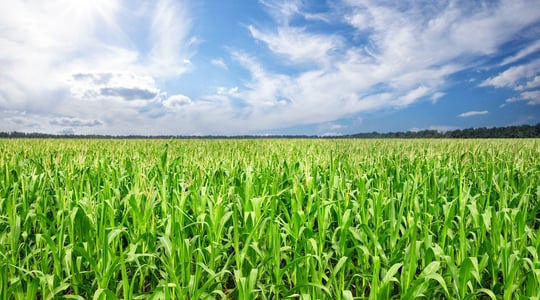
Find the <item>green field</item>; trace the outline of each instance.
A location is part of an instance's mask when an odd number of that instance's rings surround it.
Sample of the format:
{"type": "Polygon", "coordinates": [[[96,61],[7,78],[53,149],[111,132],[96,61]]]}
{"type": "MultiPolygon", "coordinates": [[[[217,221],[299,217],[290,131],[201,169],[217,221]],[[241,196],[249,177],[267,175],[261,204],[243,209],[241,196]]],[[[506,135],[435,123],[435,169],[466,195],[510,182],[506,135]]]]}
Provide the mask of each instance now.
{"type": "Polygon", "coordinates": [[[63,140],[20,140],[0,140],[0,299],[222,299],[413,299],[540,299],[540,140],[63,140]]]}

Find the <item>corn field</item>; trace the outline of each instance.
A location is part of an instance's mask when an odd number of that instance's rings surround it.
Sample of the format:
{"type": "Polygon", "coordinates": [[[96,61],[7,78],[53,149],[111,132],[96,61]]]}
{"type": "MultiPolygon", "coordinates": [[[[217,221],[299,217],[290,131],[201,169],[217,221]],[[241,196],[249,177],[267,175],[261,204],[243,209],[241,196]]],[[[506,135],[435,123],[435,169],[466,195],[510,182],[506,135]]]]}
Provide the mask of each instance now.
{"type": "Polygon", "coordinates": [[[0,299],[414,299],[540,299],[540,140],[49,140],[0,140],[0,299]]]}

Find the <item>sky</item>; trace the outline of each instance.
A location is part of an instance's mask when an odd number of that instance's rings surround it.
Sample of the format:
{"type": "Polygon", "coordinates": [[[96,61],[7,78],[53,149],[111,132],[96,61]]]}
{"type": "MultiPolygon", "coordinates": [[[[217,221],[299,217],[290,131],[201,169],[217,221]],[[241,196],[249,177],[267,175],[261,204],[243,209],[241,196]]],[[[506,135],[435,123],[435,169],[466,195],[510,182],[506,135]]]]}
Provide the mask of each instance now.
{"type": "Polygon", "coordinates": [[[429,129],[442,131],[467,128],[536,124],[540,122],[540,0],[416,0],[404,1],[382,0],[226,0],[138,0],[0,0],[0,131],[34,132],[60,134],[155,135],[337,135],[364,132],[410,131],[429,129]]]}

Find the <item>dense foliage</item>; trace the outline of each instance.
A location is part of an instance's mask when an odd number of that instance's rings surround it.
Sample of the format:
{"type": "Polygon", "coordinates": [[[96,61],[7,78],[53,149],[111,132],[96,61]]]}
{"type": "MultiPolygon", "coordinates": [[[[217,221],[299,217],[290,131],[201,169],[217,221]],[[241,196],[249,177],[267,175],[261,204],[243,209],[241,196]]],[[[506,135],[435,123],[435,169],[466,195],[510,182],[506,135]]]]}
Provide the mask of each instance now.
{"type": "Polygon", "coordinates": [[[417,131],[399,132],[379,133],[375,132],[371,133],[360,133],[347,136],[347,137],[362,138],[461,138],[531,138],[536,138],[540,137],[540,123],[533,126],[529,125],[498,127],[487,128],[485,127],[475,128],[459,129],[442,132],[435,130],[425,130],[417,131]]]}
{"type": "Polygon", "coordinates": [[[66,298],[77,299],[203,299],[207,298],[260,299],[300,298],[305,299],[409,299],[417,297],[459,299],[483,298],[508,299],[540,297],[540,160],[540,140],[154,140],[0,140],[0,299],[66,298]]]}

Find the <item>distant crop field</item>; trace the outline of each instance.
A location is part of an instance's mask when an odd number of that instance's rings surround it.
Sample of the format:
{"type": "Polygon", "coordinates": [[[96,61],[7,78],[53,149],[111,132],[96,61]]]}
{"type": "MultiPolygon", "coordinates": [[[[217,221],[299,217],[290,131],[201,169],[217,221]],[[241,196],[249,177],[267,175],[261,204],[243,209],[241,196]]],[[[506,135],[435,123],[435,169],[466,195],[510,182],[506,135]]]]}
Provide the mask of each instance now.
{"type": "Polygon", "coordinates": [[[152,140],[18,140],[0,140],[0,299],[9,299],[340,299],[540,299],[540,140],[152,140]]]}

